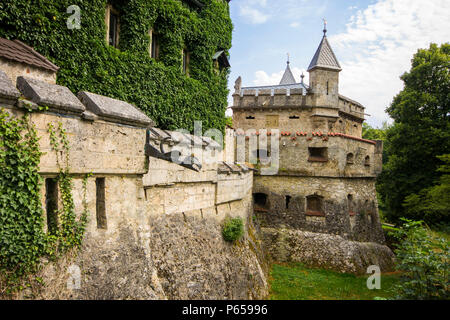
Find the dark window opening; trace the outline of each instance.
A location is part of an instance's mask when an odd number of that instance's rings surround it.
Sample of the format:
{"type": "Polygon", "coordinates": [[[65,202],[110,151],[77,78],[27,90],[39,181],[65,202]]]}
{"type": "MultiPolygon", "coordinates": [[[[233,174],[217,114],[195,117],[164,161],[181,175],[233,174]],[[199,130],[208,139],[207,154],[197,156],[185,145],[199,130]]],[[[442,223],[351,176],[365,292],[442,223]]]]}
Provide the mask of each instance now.
{"type": "Polygon", "coordinates": [[[326,83],[327,87],[326,89],[327,91],[327,95],[329,95],[329,83],[327,80],[327,85],[326,83]]]}
{"type": "Polygon", "coordinates": [[[307,197],[307,210],[306,215],[315,216],[324,216],[322,205],[323,199],[322,197],[316,195],[312,195],[307,197]]]}
{"type": "Polygon", "coordinates": [[[348,155],[347,153],[347,164],[354,164],[354,157],[353,153],[349,153],[348,155]]]}
{"type": "Polygon", "coordinates": [[[186,49],[184,49],[182,53],[182,70],[185,75],[189,76],[189,71],[190,55],[189,51],[186,49]]]}
{"type": "Polygon", "coordinates": [[[115,11],[114,13],[112,7],[109,11],[109,45],[114,46],[112,47],[118,48],[119,25],[119,16],[115,11]]]}
{"type": "Polygon", "coordinates": [[[268,199],[267,194],[261,193],[256,193],[254,194],[253,195],[254,203],[255,205],[263,208],[267,206],[268,199]]]}
{"type": "Polygon", "coordinates": [[[367,156],[365,158],[365,166],[370,166],[370,158],[371,157],[367,156]]]}
{"type": "Polygon", "coordinates": [[[299,119],[299,116],[290,116],[289,119],[299,119]]]}
{"type": "Polygon", "coordinates": [[[347,197],[348,211],[350,215],[350,216],[354,216],[355,215],[354,208],[353,199],[353,195],[349,194],[347,197]]]}
{"type": "Polygon", "coordinates": [[[106,209],[105,188],[105,178],[97,178],[96,181],[96,208],[97,228],[100,229],[107,229],[106,209]]]}
{"type": "Polygon", "coordinates": [[[253,116],[247,116],[246,119],[249,120],[253,120],[256,118],[253,116]]]}
{"type": "Polygon", "coordinates": [[[55,234],[58,228],[58,184],[57,179],[51,178],[47,178],[45,181],[45,199],[47,219],[47,228],[49,234],[55,234]]]}
{"type": "Polygon", "coordinates": [[[289,209],[289,205],[291,200],[291,196],[286,196],[285,201],[286,205],[286,209],[289,209]]]}
{"type": "Polygon", "coordinates": [[[157,60],[159,59],[159,45],[160,41],[159,36],[157,33],[153,32],[151,34],[151,58],[153,58],[157,60]]]}
{"type": "Polygon", "coordinates": [[[308,161],[313,162],[327,162],[328,160],[328,154],[327,149],[329,148],[323,147],[319,148],[315,147],[310,147],[309,149],[308,147],[309,153],[309,157],[308,161]]]}

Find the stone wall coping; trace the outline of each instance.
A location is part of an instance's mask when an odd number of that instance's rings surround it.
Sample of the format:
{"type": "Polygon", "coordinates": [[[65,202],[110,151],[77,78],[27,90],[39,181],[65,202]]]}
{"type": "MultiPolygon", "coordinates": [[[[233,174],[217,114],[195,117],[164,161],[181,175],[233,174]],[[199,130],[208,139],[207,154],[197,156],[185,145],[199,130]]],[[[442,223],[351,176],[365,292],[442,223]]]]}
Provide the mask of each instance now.
{"type": "Polygon", "coordinates": [[[0,71],[0,97],[5,99],[6,100],[11,102],[11,104],[14,104],[15,100],[17,100],[20,96],[20,92],[16,89],[12,83],[12,82],[6,74],[6,73],[1,70],[0,71]]]}
{"type": "Polygon", "coordinates": [[[135,106],[127,102],[96,94],[84,91],[78,92],[78,99],[85,105],[86,109],[94,113],[101,119],[109,120],[115,122],[134,125],[144,127],[149,127],[155,124],[154,122],[135,106]]]}
{"type": "Polygon", "coordinates": [[[68,112],[77,114],[81,114],[86,110],[84,106],[70,90],[66,87],[49,83],[39,80],[21,76],[17,77],[17,87],[24,96],[24,97],[41,106],[45,106],[58,111],[68,112]]]}

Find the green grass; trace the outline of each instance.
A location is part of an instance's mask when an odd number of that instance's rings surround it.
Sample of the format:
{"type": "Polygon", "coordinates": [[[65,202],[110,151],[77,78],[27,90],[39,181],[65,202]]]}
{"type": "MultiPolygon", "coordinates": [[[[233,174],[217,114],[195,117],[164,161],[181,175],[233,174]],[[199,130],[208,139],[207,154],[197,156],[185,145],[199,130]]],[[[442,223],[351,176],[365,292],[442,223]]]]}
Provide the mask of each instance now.
{"type": "Polygon", "coordinates": [[[395,295],[391,291],[394,285],[399,283],[399,274],[383,274],[381,278],[381,290],[368,290],[366,283],[368,276],[357,276],[319,269],[313,269],[307,268],[296,262],[291,264],[273,264],[271,274],[271,286],[270,299],[275,300],[372,300],[376,297],[391,298],[395,295]]]}

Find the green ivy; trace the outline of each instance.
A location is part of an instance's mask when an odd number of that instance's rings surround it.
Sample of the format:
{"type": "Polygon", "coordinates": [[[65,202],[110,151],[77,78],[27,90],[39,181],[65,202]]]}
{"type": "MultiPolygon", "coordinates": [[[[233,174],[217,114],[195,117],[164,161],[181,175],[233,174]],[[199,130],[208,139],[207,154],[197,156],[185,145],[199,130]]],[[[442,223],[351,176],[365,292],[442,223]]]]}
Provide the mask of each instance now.
{"type": "Polygon", "coordinates": [[[131,102],[140,108],[162,128],[171,130],[179,128],[184,128],[193,131],[193,120],[202,120],[204,129],[215,128],[223,130],[226,122],[225,114],[228,91],[227,87],[228,71],[217,72],[211,57],[219,49],[228,50],[231,46],[232,27],[227,0],[203,0],[204,7],[197,10],[190,7],[180,0],[115,0],[109,1],[120,13],[120,31],[119,50],[107,45],[105,39],[106,34],[105,15],[106,0],[2,0],[0,4],[0,36],[10,39],[18,39],[32,46],[39,52],[61,67],[58,73],[58,83],[68,87],[74,92],[85,90],[131,102]],[[81,29],[69,30],[66,25],[67,17],[66,8],[71,5],[78,5],[81,9],[81,29]],[[160,59],[156,61],[149,57],[149,29],[153,29],[160,34],[160,59]],[[181,72],[182,59],[181,51],[186,46],[191,53],[189,78],[181,72]]]}
{"type": "Polygon", "coordinates": [[[19,284],[19,280],[27,273],[35,271],[40,258],[47,250],[47,239],[44,231],[43,215],[40,192],[41,178],[38,172],[38,167],[41,154],[39,150],[38,139],[34,127],[30,125],[28,114],[18,118],[12,117],[1,108],[0,113],[0,270],[6,282],[6,288],[2,288],[1,293],[9,293],[9,288],[19,284]]]}
{"type": "Polygon", "coordinates": [[[54,232],[44,233],[44,216],[41,201],[41,193],[42,179],[39,173],[40,158],[42,154],[39,148],[39,140],[36,129],[31,123],[29,113],[16,117],[0,108],[0,296],[10,294],[17,290],[22,290],[27,283],[27,276],[36,272],[40,265],[40,258],[45,256],[52,259],[56,259],[70,249],[80,247],[82,241],[87,220],[86,187],[88,175],[83,181],[84,200],[83,200],[84,210],[79,218],[76,217],[72,195],[72,179],[69,172],[69,145],[65,131],[59,123],[57,135],[51,123],[49,127],[51,145],[58,156],[64,154],[64,166],[59,165],[61,160],[57,160],[60,171],[58,178],[63,206],[62,212],[58,213],[59,224],[54,232]]]}

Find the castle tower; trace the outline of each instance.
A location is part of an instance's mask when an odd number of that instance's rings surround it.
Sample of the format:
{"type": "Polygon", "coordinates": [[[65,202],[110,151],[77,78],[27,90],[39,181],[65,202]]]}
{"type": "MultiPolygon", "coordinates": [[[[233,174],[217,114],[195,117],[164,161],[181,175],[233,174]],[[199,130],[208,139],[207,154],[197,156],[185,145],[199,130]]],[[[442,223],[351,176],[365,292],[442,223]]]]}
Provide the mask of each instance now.
{"type": "Polygon", "coordinates": [[[337,108],[339,101],[339,72],[342,70],[338,61],[327,39],[326,35],[327,31],[325,21],[324,35],[320,44],[307,70],[310,75],[310,87],[313,93],[313,105],[319,107],[326,107],[337,108]]]}

